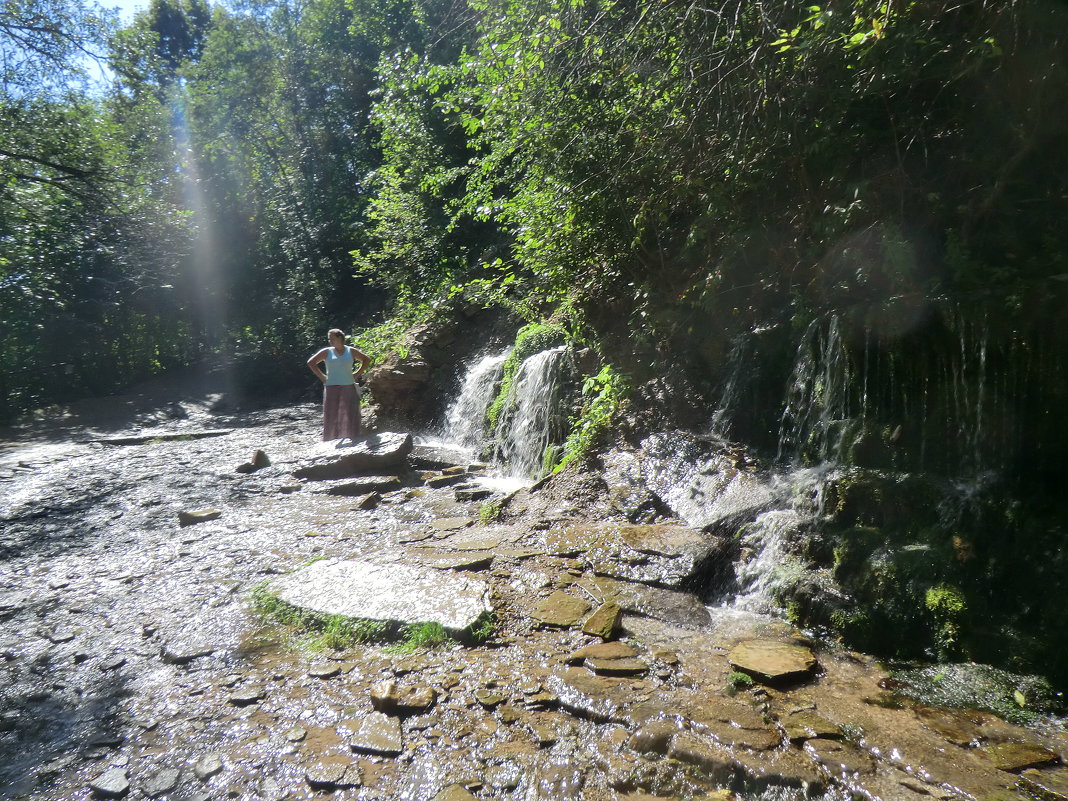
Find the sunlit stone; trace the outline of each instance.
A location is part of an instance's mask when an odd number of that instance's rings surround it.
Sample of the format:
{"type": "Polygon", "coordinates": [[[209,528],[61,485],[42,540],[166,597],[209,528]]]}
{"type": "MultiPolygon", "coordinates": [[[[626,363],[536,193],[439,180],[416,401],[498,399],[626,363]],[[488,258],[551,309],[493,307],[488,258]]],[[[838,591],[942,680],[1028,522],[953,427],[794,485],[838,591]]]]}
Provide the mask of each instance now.
{"type": "Polygon", "coordinates": [[[401,623],[438,622],[447,630],[459,631],[472,625],[482,613],[490,610],[487,585],[479,580],[458,574],[399,564],[376,564],[360,561],[321,560],[270,583],[269,590],[283,600],[295,606],[320,613],[401,623]]]}

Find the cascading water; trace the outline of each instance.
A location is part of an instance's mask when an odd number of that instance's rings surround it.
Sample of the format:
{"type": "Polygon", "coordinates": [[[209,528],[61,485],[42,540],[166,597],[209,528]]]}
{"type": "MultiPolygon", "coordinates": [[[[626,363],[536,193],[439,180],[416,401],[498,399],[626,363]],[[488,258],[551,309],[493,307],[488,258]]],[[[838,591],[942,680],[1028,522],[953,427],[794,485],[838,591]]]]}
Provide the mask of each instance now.
{"type": "Polygon", "coordinates": [[[843,443],[840,431],[835,439],[834,424],[850,417],[850,394],[852,379],[850,363],[842,341],[839,317],[832,315],[827,321],[819,317],[810,324],[799,344],[793,370],[788,383],[786,400],[780,422],[778,459],[796,458],[806,450],[823,461],[839,457],[843,443]]]}
{"type": "Polygon", "coordinates": [[[559,398],[558,366],[566,348],[561,346],[535,354],[524,361],[516,372],[496,430],[497,452],[499,460],[512,474],[532,478],[541,470],[545,451],[553,438],[553,426],[559,398]]]}
{"type": "Polygon", "coordinates": [[[518,366],[503,406],[495,429],[490,435],[485,429],[487,411],[495,399],[509,351],[479,358],[470,365],[456,399],[447,411],[444,429],[441,434],[442,444],[470,451],[474,457],[492,447],[496,471],[500,475],[528,481],[540,472],[546,448],[558,439],[559,404],[560,398],[559,370],[565,347],[557,347],[530,356],[518,366]]]}
{"type": "Polygon", "coordinates": [[[507,350],[502,353],[483,356],[471,364],[465,376],[456,400],[447,411],[443,438],[447,441],[472,450],[477,453],[485,444],[485,425],[486,411],[493,399],[497,383],[500,379],[503,365],[511,351],[507,350]]]}

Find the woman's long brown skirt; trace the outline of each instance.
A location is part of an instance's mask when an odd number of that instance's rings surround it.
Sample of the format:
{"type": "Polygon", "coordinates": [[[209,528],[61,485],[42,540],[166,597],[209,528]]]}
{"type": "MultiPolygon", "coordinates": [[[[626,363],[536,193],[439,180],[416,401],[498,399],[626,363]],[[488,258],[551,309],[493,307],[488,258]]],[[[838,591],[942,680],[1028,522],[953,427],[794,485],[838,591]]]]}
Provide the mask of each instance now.
{"type": "Polygon", "coordinates": [[[323,406],[324,426],[322,439],[325,441],[343,438],[354,438],[359,436],[361,431],[360,394],[356,385],[325,385],[324,390],[323,406]]]}

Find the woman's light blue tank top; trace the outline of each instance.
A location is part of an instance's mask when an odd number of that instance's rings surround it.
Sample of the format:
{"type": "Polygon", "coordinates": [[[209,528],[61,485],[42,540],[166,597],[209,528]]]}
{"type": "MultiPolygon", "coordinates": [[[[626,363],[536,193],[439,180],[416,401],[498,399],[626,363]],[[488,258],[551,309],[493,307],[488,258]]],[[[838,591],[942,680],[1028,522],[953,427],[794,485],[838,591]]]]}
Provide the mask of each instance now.
{"type": "Polygon", "coordinates": [[[353,358],[350,350],[347,346],[342,354],[338,354],[334,347],[329,347],[327,351],[327,356],[325,362],[327,379],[325,385],[350,385],[355,383],[353,372],[353,358]]]}

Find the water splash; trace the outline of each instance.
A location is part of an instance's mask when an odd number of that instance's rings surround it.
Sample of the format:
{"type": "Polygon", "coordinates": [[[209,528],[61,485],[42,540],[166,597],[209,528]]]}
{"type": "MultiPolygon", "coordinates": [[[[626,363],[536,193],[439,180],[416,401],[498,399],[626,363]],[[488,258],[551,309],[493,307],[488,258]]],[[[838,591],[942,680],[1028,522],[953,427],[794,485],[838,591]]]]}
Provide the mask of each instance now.
{"type": "Polygon", "coordinates": [[[447,411],[445,426],[441,436],[447,441],[469,449],[477,453],[486,445],[486,412],[494,397],[496,386],[500,379],[503,365],[510,352],[510,348],[502,353],[485,355],[475,360],[469,367],[462,383],[459,394],[447,411]]]}
{"type": "Polygon", "coordinates": [[[789,458],[796,459],[802,455],[817,456],[821,461],[841,457],[842,435],[834,436],[834,423],[851,417],[850,393],[853,383],[852,367],[841,336],[839,317],[832,315],[827,318],[818,318],[809,325],[799,344],[793,370],[788,385],[780,426],[778,459],[789,458]]]}
{"type": "Polygon", "coordinates": [[[554,438],[554,425],[557,419],[556,409],[559,399],[559,364],[566,348],[561,346],[535,354],[522,362],[512,382],[495,434],[497,445],[496,453],[498,460],[514,474],[534,478],[541,470],[545,451],[554,438]]]}

